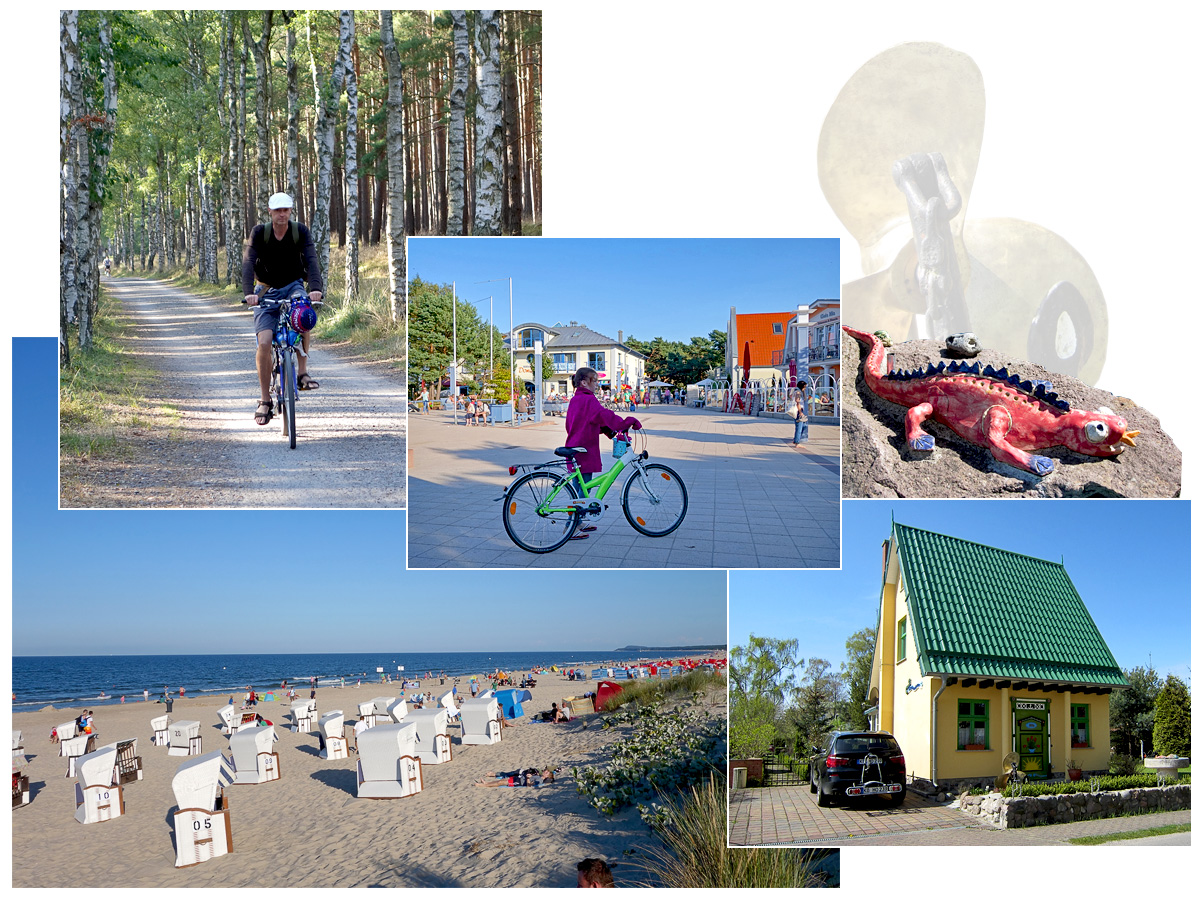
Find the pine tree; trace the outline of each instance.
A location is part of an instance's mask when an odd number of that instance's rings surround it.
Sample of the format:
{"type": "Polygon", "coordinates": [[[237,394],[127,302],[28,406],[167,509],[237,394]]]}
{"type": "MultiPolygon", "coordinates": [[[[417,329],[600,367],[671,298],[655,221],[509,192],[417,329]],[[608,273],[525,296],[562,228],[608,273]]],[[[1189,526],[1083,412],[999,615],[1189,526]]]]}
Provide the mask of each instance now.
{"type": "Polygon", "coordinates": [[[1190,748],[1190,696],[1187,686],[1176,676],[1170,674],[1154,702],[1153,746],[1155,754],[1164,755],[1188,756],[1190,748]]]}

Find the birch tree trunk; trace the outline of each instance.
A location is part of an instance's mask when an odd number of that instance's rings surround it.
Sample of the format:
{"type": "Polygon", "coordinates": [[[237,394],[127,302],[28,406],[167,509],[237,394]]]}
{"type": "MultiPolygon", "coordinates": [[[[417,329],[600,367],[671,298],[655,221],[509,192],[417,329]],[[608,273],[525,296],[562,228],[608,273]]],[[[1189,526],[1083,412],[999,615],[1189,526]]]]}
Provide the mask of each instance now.
{"type": "Polygon", "coordinates": [[[298,122],[299,108],[298,68],[295,56],[296,36],[294,27],[289,23],[287,30],[286,59],[287,91],[286,191],[293,199],[298,208],[294,210],[294,218],[299,219],[305,211],[300,205],[300,198],[297,194],[299,179],[298,122]]]}
{"type": "Polygon", "coordinates": [[[477,105],[475,170],[476,176],[476,207],[472,235],[498,235],[502,233],[503,164],[504,140],[500,59],[500,32],[498,10],[481,10],[476,12],[475,47],[479,100],[477,105]]]}
{"type": "Polygon", "coordinates": [[[465,157],[466,153],[465,135],[466,101],[470,62],[470,44],[465,10],[451,10],[453,37],[453,64],[450,94],[450,115],[448,133],[448,212],[447,235],[466,235],[465,157]]]}
{"type": "Polygon", "coordinates": [[[243,20],[244,38],[246,43],[252,50],[255,60],[257,80],[256,89],[256,126],[258,149],[258,185],[255,221],[266,221],[268,200],[271,193],[270,157],[269,142],[269,79],[267,65],[273,18],[273,11],[263,11],[262,16],[262,31],[260,41],[252,41],[247,18],[243,20]]]}
{"type": "Polygon", "coordinates": [[[389,281],[393,322],[406,322],[406,302],[407,296],[404,197],[405,193],[403,93],[402,78],[402,63],[395,43],[391,10],[380,10],[380,37],[387,67],[386,132],[387,185],[388,204],[387,211],[387,246],[389,265],[389,281]]]}
{"type": "Polygon", "coordinates": [[[339,64],[343,67],[347,97],[347,113],[344,150],[344,169],[346,204],[346,223],[345,298],[347,302],[357,299],[359,279],[359,245],[358,222],[359,192],[358,181],[357,144],[358,106],[357,81],[351,52],[355,27],[353,11],[341,11],[341,37],[339,64]]]}
{"type": "Polygon", "coordinates": [[[518,59],[515,38],[517,14],[509,12],[505,16],[506,54],[509,63],[504,76],[505,189],[507,232],[519,236],[522,231],[523,210],[522,195],[522,167],[521,116],[517,78],[518,59]]]}
{"type": "Polygon", "coordinates": [[[89,214],[92,168],[88,128],[90,109],[84,89],[84,81],[90,79],[86,64],[81,56],[78,76],[73,82],[72,106],[75,111],[74,124],[75,195],[71,200],[75,205],[76,230],[75,235],[76,271],[76,291],[75,316],[79,326],[79,344],[82,351],[91,348],[92,324],[88,316],[93,308],[91,270],[95,264],[89,214]]]}
{"type": "Polygon", "coordinates": [[[79,77],[78,32],[78,10],[65,10],[60,13],[60,283],[60,365],[70,365],[68,333],[77,300],[75,244],[76,232],[76,216],[73,153],[73,84],[79,77]]]}
{"type": "MultiPolygon", "coordinates": [[[[330,206],[337,102],[341,94],[344,69],[335,61],[327,85],[322,85],[322,79],[317,61],[316,39],[311,18],[307,29],[315,97],[317,101],[318,113],[315,138],[317,161],[317,182],[313,218],[310,225],[322,274],[327,274],[329,269],[330,233],[330,206]]],[[[342,21],[342,30],[348,24],[342,21]]]]}

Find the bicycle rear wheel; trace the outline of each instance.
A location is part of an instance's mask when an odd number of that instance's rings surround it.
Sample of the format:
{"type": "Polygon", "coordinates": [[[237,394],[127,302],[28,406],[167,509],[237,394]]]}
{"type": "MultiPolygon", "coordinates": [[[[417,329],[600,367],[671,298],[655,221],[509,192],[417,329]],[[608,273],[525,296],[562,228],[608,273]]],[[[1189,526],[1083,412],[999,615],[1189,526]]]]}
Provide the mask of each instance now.
{"type": "Polygon", "coordinates": [[[625,516],[631,525],[642,534],[653,537],[664,536],[674,531],[683,522],[688,506],[687,492],[683,482],[675,471],[661,464],[646,464],[637,468],[626,481],[622,493],[622,506],[625,516]]]}
{"type": "Polygon", "coordinates": [[[295,449],[296,445],[295,416],[296,390],[295,357],[294,352],[284,351],[283,356],[282,388],[283,406],[283,435],[289,438],[289,449],[295,449]]]}
{"type": "Polygon", "coordinates": [[[565,511],[541,512],[551,495],[557,492],[552,505],[560,510],[571,500],[579,498],[576,485],[561,475],[543,471],[536,471],[527,474],[512,484],[504,496],[503,522],[506,531],[515,544],[528,552],[545,553],[558,549],[570,540],[580,522],[581,512],[575,508],[565,511]]]}

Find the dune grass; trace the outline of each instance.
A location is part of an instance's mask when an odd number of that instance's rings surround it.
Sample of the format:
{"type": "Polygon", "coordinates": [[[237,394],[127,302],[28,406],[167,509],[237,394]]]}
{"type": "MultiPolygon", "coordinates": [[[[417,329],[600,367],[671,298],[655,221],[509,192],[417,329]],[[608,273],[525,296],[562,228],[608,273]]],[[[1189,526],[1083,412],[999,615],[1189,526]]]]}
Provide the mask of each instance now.
{"type": "Polygon", "coordinates": [[[713,672],[698,668],[688,672],[665,680],[653,679],[637,679],[625,682],[622,691],[608,700],[603,707],[603,711],[612,712],[629,703],[651,704],[690,698],[697,694],[708,694],[717,689],[724,692],[726,685],[725,673],[721,670],[713,672]]]}
{"type": "Polygon", "coordinates": [[[822,886],[824,879],[814,871],[818,855],[827,851],[809,851],[793,848],[730,848],[726,846],[727,794],[718,774],[714,774],[706,783],[691,788],[658,832],[665,849],[647,853],[641,864],[647,879],[637,886],[680,888],[801,888],[822,886]]]}

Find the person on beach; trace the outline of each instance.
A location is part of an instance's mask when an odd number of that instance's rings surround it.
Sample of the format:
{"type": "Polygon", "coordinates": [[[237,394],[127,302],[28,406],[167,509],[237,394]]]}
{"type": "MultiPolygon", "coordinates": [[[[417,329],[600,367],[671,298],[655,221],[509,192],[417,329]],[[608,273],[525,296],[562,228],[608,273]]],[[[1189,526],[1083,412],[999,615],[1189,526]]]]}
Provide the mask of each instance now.
{"type": "MultiPolygon", "coordinates": [[[[254,415],[256,424],[266,425],[273,416],[273,405],[269,393],[273,357],[271,348],[273,335],[279,320],[280,308],[264,309],[254,288],[256,280],[270,289],[286,289],[298,282],[308,281],[308,299],[316,304],[322,300],[324,288],[315,246],[308,228],[297,222],[290,222],[293,200],[287,193],[275,193],[268,200],[270,224],[254,226],[243,262],[242,278],[246,305],[254,306],[254,325],[257,341],[256,366],[260,388],[260,400],[254,415]]],[[[303,391],[316,389],[320,384],[308,374],[309,331],[302,333],[302,352],[297,356],[298,388],[303,391]]]]}
{"type": "Polygon", "coordinates": [[[537,787],[544,783],[553,783],[555,779],[554,770],[546,769],[527,768],[518,771],[500,773],[490,772],[474,782],[477,786],[492,787],[537,787]]]}
{"type": "Polygon", "coordinates": [[[794,394],[791,412],[795,421],[795,428],[793,444],[798,446],[807,442],[809,426],[808,419],[804,407],[805,382],[800,381],[794,394]]]}
{"type": "MultiPolygon", "coordinates": [[[[611,438],[616,432],[626,431],[630,429],[640,430],[642,426],[639,420],[633,417],[622,417],[605,408],[598,398],[599,384],[597,372],[590,367],[580,367],[572,377],[572,383],[575,391],[567,410],[565,425],[567,434],[564,446],[584,449],[575,460],[584,477],[601,472],[603,467],[599,441],[602,432],[611,438]]],[[[574,538],[586,537],[586,533],[595,530],[595,525],[586,525],[579,528],[574,538]]]]}
{"type": "Polygon", "coordinates": [[[568,719],[564,711],[554,702],[552,704],[551,717],[550,721],[554,723],[567,722],[568,719]]]}
{"type": "Polygon", "coordinates": [[[597,858],[587,858],[577,864],[577,888],[614,888],[614,881],[611,870],[605,861],[597,858]]]}
{"type": "Polygon", "coordinates": [[[143,693],[144,701],[144,702],[148,702],[148,699],[149,693],[148,689],[144,689],[143,693]]]}

